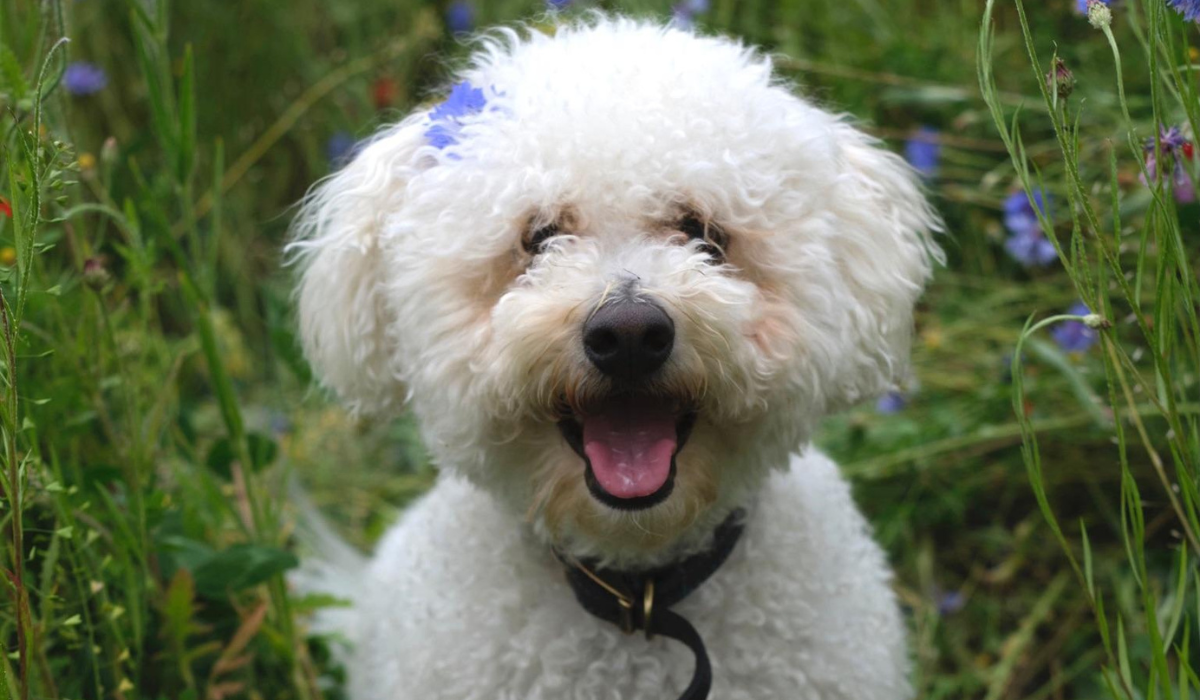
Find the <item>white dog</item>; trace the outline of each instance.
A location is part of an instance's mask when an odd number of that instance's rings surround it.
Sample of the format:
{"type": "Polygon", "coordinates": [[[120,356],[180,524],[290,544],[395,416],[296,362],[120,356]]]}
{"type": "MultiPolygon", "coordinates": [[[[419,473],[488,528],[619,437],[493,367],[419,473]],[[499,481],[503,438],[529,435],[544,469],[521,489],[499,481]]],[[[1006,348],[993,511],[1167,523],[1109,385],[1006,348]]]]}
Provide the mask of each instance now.
{"type": "Polygon", "coordinates": [[[355,644],[349,660],[351,698],[366,699],[652,699],[715,698],[899,699],[911,697],[904,627],[884,560],[834,463],[807,445],[820,416],[887,391],[906,371],[914,304],[941,253],[930,237],[940,226],[909,166],[851,125],[792,93],[772,72],[771,60],[732,41],[599,14],[549,35],[501,31],[479,40],[479,49],[447,100],[384,131],[306,200],[292,249],[302,273],[298,296],[303,347],[323,383],[358,413],[410,408],[443,474],[438,484],[389,531],[371,562],[311,562],[300,582],[346,595],[353,606],[325,619],[355,644]]]}

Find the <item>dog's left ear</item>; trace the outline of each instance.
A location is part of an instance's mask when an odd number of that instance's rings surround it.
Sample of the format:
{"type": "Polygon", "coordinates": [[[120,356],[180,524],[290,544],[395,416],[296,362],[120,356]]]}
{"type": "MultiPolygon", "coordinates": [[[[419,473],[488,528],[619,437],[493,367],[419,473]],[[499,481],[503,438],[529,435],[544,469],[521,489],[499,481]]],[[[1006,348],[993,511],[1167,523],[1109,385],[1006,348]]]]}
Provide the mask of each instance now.
{"type": "Polygon", "coordinates": [[[839,343],[831,360],[838,366],[826,395],[830,408],[838,409],[879,395],[907,379],[915,303],[930,278],[934,264],[944,262],[944,255],[932,236],[943,229],[942,221],[928,202],[917,172],[899,156],[884,149],[877,140],[842,121],[834,125],[839,180],[829,204],[837,214],[837,227],[830,244],[838,266],[839,283],[850,298],[840,311],[839,343]]]}
{"type": "Polygon", "coordinates": [[[400,406],[404,392],[395,361],[394,316],[384,292],[387,252],[394,243],[387,231],[387,219],[402,208],[407,180],[416,172],[418,151],[426,143],[427,115],[416,114],[371,139],[343,169],[315,187],[305,199],[295,225],[295,238],[287,251],[301,272],[297,293],[300,337],[304,352],[322,385],[335,393],[355,413],[379,413],[400,406]]]}

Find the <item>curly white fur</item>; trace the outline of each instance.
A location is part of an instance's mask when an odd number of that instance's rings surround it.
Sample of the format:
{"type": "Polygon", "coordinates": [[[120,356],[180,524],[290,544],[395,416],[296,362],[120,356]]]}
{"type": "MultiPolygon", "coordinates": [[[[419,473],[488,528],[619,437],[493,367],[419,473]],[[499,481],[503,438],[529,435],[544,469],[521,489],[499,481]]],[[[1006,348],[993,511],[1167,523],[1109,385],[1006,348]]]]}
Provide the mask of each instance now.
{"type": "Polygon", "coordinates": [[[300,264],[299,310],[304,349],[323,383],[356,412],[387,412],[408,405],[445,477],[388,535],[365,575],[352,571],[354,608],[339,621],[357,647],[351,666],[354,698],[662,698],[686,684],[691,662],[671,642],[626,639],[575,605],[548,547],[621,565],[658,564],[703,546],[715,525],[740,506],[752,509],[746,535],[729,564],[680,607],[704,632],[714,659],[717,698],[908,698],[902,626],[883,559],[833,465],[805,447],[820,416],[881,393],[903,378],[909,349],[912,307],[941,254],[929,236],[940,227],[910,168],[846,121],[797,96],[773,76],[770,59],[731,41],[623,19],[598,16],[548,35],[503,30],[479,40],[479,51],[458,77],[486,90],[488,107],[465,120],[457,144],[441,150],[428,143],[429,112],[420,111],[374,138],[345,169],[320,185],[305,202],[292,250],[300,264]],[[663,307],[675,322],[675,348],[650,389],[696,406],[699,423],[679,457],[678,485],[666,502],[641,512],[615,511],[593,499],[583,484],[581,462],[555,427],[557,412],[598,399],[609,387],[586,359],[579,336],[582,323],[605,295],[627,284],[663,307]],[[672,228],[684,209],[697,212],[729,235],[721,264],[672,228]],[[565,230],[537,257],[522,250],[522,235],[551,220],[565,230]]]}

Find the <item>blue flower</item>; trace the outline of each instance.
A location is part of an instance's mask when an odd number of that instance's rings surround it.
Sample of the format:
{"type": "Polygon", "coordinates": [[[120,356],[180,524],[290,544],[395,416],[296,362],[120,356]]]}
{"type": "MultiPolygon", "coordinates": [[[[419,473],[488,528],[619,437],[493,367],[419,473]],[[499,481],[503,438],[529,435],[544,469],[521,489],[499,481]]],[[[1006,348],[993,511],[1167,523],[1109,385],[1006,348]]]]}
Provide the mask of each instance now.
{"type": "MultiPolygon", "coordinates": [[[[1089,349],[1097,341],[1097,332],[1081,321],[1075,320],[1069,320],[1056,324],[1051,330],[1051,336],[1062,350],[1073,353],[1080,353],[1089,349]]],[[[1066,312],[1071,315],[1084,316],[1091,314],[1090,309],[1081,302],[1077,302],[1066,312]]]]}
{"type": "Polygon", "coordinates": [[[941,151],[941,145],[939,141],[939,132],[931,127],[922,125],[907,141],[905,145],[905,156],[909,163],[924,177],[932,177],[936,172],[939,166],[941,151]]]}
{"type": "Polygon", "coordinates": [[[1179,13],[1187,20],[1195,22],[1200,22],[1200,0],[1168,0],[1168,4],[1179,13]]]}
{"type": "Polygon", "coordinates": [[[98,92],[107,86],[108,80],[105,70],[93,63],[80,61],[71,63],[66,69],[63,75],[63,85],[68,92],[77,96],[84,96],[98,92]]]}
{"type": "Polygon", "coordinates": [[[272,412],[270,418],[270,431],[273,436],[280,437],[291,433],[293,429],[293,425],[287,415],[281,412],[272,412]]]}
{"type": "Polygon", "coordinates": [[[563,10],[573,4],[573,0],[546,0],[547,8],[552,11],[563,10]]]}
{"type": "Polygon", "coordinates": [[[425,130],[425,136],[431,145],[439,149],[444,149],[458,142],[458,136],[463,118],[480,112],[487,105],[487,99],[482,89],[473,87],[469,82],[464,81],[453,86],[450,95],[430,113],[431,125],[425,130]]]}
{"type": "Polygon", "coordinates": [[[1004,222],[1011,235],[1005,243],[1005,248],[1009,255],[1026,267],[1042,266],[1049,265],[1057,259],[1057,253],[1052,242],[1042,232],[1037,215],[1038,211],[1048,214],[1051,198],[1040,190],[1035,192],[1031,201],[1024,191],[1018,191],[1009,196],[1004,203],[1004,222]]]}
{"type": "Polygon", "coordinates": [[[452,34],[458,34],[467,33],[473,30],[475,25],[475,7],[466,0],[456,0],[447,7],[445,14],[446,26],[452,34]]]}
{"type": "Polygon", "coordinates": [[[876,406],[877,413],[888,415],[897,413],[906,407],[908,401],[904,394],[898,391],[890,391],[878,399],[876,406]]]}
{"type": "Polygon", "coordinates": [[[1048,213],[1048,205],[1053,201],[1040,190],[1033,194],[1032,200],[1022,191],[1015,192],[1006,199],[1003,205],[1005,226],[1014,234],[1024,233],[1030,230],[1040,230],[1040,224],[1037,216],[1037,212],[1048,213]]]}
{"type": "Polygon", "coordinates": [[[954,614],[962,610],[966,603],[966,597],[962,591],[946,591],[939,593],[936,597],[936,602],[939,615],[946,616],[954,614]]]}
{"type": "Polygon", "coordinates": [[[675,5],[673,9],[671,25],[679,29],[690,30],[694,28],[697,16],[706,13],[709,9],[709,0],[684,0],[675,5]]]}
{"type": "Polygon", "coordinates": [[[326,144],[326,154],[330,163],[337,167],[352,159],[358,150],[359,144],[352,135],[344,131],[338,131],[331,135],[326,144]]]}
{"type": "MultiPolygon", "coordinates": [[[[1172,126],[1168,128],[1160,126],[1160,135],[1159,139],[1162,149],[1169,152],[1173,155],[1178,154],[1188,142],[1186,138],[1178,127],[1172,126]]],[[[1145,149],[1152,153],[1154,149],[1154,138],[1147,139],[1145,149]]]]}
{"type": "MultiPolygon", "coordinates": [[[[1184,162],[1193,158],[1193,146],[1178,127],[1171,127],[1160,127],[1159,143],[1160,151],[1165,158],[1165,163],[1171,163],[1171,186],[1177,202],[1184,203],[1194,202],[1196,198],[1193,182],[1184,162]]],[[[1146,172],[1157,176],[1157,160],[1155,156],[1155,139],[1147,138],[1144,147],[1146,172]]],[[[1143,184],[1149,185],[1144,174],[1139,177],[1143,184]]]]}
{"type": "MultiPolygon", "coordinates": [[[[1089,3],[1089,0],[1077,0],[1076,4],[1077,12],[1082,15],[1086,15],[1089,3]]],[[[1105,5],[1111,5],[1111,0],[1096,0],[1105,5]]]]}
{"type": "Polygon", "coordinates": [[[1043,235],[1040,230],[1032,229],[1026,232],[1012,235],[1005,241],[1005,248],[1009,255],[1026,267],[1044,267],[1056,261],[1059,256],[1052,242],[1043,235]]]}

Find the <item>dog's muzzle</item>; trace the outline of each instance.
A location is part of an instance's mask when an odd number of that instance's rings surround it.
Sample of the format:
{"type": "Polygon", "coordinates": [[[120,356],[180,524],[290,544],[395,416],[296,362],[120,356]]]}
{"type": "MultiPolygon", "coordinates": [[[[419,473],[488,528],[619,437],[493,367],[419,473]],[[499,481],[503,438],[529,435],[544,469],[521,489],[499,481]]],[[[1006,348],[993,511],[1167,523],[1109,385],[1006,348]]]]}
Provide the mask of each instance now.
{"type": "Polygon", "coordinates": [[[675,457],[686,441],[695,422],[695,411],[689,404],[654,391],[655,375],[667,363],[675,344],[675,330],[672,318],[658,303],[633,295],[621,294],[602,303],[588,318],[581,329],[583,349],[590,362],[608,379],[611,387],[607,396],[569,414],[564,411],[558,425],[566,441],[585,463],[585,483],[595,499],[615,509],[636,510],[652,507],[665,500],[673,490],[676,468],[675,457]]]}

